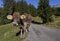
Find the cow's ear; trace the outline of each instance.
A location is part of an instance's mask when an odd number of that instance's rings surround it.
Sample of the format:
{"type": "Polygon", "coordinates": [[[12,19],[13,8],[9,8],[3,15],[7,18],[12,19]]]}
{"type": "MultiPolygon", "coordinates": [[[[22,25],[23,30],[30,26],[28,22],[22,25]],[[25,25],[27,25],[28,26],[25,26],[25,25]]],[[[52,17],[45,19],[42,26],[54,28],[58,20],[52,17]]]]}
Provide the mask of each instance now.
{"type": "Polygon", "coordinates": [[[20,17],[21,19],[25,19],[27,17],[25,15],[21,15],[20,17]]]}
{"type": "Polygon", "coordinates": [[[7,19],[12,20],[13,18],[13,16],[11,15],[7,15],[7,19]]]}

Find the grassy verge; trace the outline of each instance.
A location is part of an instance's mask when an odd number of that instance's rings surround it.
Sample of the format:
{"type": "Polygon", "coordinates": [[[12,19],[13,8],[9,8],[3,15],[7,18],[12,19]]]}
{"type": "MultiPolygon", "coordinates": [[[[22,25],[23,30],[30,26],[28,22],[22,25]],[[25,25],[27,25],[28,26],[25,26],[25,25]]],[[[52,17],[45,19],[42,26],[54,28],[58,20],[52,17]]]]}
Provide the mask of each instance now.
{"type": "MultiPolygon", "coordinates": [[[[49,23],[45,24],[41,24],[39,25],[43,25],[48,27],[52,27],[55,28],[60,29],[60,17],[56,17],[54,22],[49,23]]],[[[42,21],[40,17],[33,17],[33,21],[37,23],[38,21],[38,23],[42,23],[42,21]]]]}
{"type": "Polygon", "coordinates": [[[60,22],[54,23],[53,22],[49,24],[48,23],[46,24],[42,24],[45,26],[54,28],[59,29],[60,29],[60,22]]]}
{"type": "Polygon", "coordinates": [[[37,16],[38,17],[32,17],[33,21],[38,23],[42,23],[42,22],[41,18],[37,16]]]}
{"type": "Polygon", "coordinates": [[[49,23],[43,25],[46,25],[44,26],[53,27],[59,29],[60,29],[60,17],[56,17],[54,22],[52,22],[48,24],[49,23]]]}
{"type": "Polygon", "coordinates": [[[16,34],[19,30],[19,28],[17,27],[15,27],[11,24],[6,24],[8,25],[4,25],[0,26],[0,41],[22,41],[22,39],[18,36],[16,36],[16,34]]]}

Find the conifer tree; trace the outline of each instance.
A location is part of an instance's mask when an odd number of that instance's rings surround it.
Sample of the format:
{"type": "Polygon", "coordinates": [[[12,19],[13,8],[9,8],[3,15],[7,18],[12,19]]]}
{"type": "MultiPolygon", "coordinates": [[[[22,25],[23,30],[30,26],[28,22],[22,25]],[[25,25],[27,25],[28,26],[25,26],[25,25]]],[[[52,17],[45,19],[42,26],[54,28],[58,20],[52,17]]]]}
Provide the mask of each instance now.
{"type": "Polygon", "coordinates": [[[44,23],[51,22],[52,15],[50,6],[49,5],[49,0],[40,0],[39,2],[38,11],[38,15],[42,18],[43,22],[44,23]]]}

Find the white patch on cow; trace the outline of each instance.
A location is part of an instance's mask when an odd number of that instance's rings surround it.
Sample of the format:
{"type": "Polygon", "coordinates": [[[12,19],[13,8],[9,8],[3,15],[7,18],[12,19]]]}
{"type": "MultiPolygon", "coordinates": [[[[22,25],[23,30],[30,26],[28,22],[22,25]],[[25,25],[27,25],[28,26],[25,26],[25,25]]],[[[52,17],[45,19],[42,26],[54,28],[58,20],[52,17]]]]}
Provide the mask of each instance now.
{"type": "Polygon", "coordinates": [[[18,25],[18,23],[16,22],[12,22],[12,24],[16,24],[17,27],[18,25]]]}

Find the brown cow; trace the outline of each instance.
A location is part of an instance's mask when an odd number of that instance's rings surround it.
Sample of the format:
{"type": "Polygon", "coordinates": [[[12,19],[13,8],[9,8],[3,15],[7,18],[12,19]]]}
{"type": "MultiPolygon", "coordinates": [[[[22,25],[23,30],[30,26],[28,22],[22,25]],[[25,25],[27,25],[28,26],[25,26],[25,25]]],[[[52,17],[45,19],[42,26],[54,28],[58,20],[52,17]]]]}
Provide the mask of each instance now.
{"type": "Polygon", "coordinates": [[[6,17],[9,19],[9,18],[13,20],[13,25],[18,26],[18,25],[22,27],[20,27],[21,32],[21,36],[22,34],[23,29],[25,34],[26,31],[29,31],[29,27],[31,23],[32,19],[31,15],[26,13],[23,13],[15,12],[14,11],[13,16],[8,17],[10,16],[6,17]],[[11,17],[13,18],[10,18],[11,17]]]}

